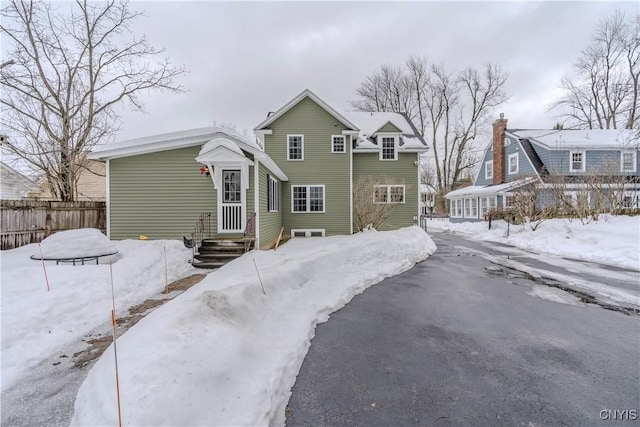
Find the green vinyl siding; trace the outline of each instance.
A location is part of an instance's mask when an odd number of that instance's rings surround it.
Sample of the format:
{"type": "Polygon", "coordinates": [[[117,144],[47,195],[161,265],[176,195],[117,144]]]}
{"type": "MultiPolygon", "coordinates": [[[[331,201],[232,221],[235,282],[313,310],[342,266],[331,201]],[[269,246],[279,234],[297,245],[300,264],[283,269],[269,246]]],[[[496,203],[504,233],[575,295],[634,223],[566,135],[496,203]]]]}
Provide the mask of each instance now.
{"type": "Polygon", "coordinates": [[[283,185],[264,165],[260,164],[259,169],[259,193],[260,197],[259,202],[259,238],[261,246],[269,244],[277,237],[282,226],[282,187],[283,185]],[[279,182],[280,188],[279,208],[278,212],[269,212],[268,207],[268,176],[272,176],[275,180],[279,182]]]}
{"type": "MultiPolygon", "coordinates": [[[[189,237],[201,213],[211,212],[211,231],[214,236],[217,230],[217,195],[211,177],[200,173],[201,164],[194,160],[202,146],[197,146],[114,159],[109,160],[110,212],[110,237],[115,240],[126,239],[137,239],[141,234],[151,239],[180,239],[184,236],[189,237]]],[[[246,194],[247,212],[253,212],[254,201],[253,194],[253,168],[249,166],[249,189],[246,194]]],[[[236,237],[240,235],[224,233],[223,237],[236,237]]]]}
{"type": "Polygon", "coordinates": [[[399,152],[397,161],[379,161],[379,157],[378,153],[355,153],[353,157],[353,179],[355,184],[359,176],[378,176],[382,178],[392,178],[396,184],[405,184],[405,203],[396,205],[392,210],[388,219],[382,227],[383,230],[387,230],[410,226],[415,224],[414,219],[418,214],[418,190],[417,180],[418,168],[414,163],[417,159],[417,153],[405,153],[399,152]]]}
{"type": "Polygon", "coordinates": [[[390,122],[387,122],[383,127],[379,129],[376,133],[402,133],[402,131],[395,126],[390,122]]]}
{"type": "Polygon", "coordinates": [[[351,144],[350,137],[346,137],[346,154],[331,154],[331,136],[341,134],[347,127],[309,98],[305,98],[270,125],[273,134],[265,136],[265,151],[281,168],[290,180],[281,184],[281,201],[282,223],[287,234],[292,229],[325,229],[327,234],[347,234],[351,231],[350,206],[350,158],[351,144]],[[325,185],[325,213],[292,213],[291,198],[291,185],[325,185]],[[287,134],[304,135],[304,161],[287,161],[287,134]]]}

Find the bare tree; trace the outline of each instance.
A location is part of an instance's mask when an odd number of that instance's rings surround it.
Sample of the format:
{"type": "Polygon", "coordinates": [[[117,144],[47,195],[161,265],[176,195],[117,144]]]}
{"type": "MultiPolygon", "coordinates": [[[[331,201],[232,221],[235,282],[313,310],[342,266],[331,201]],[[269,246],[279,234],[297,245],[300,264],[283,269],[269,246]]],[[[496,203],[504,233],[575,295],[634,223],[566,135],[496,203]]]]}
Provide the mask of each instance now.
{"type": "Polygon", "coordinates": [[[434,167],[435,185],[438,193],[444,194],[452,189],[454,183],[463,178],[470,176],[478,160],[475,155],[473,143],[492,108],[508,100],[504,88],[508,75],[496,64],[485,64],[481,71],[470,67],[458,72],[448,72],[443,64],[429,64],[425,57],[411,56],[402,67],[394,68],[386,65],[365,80],[356,91],[358,99],[352,102],[353,107],[363,111],[390,111],[406,113],[411,120],[417,123],[422,136],[429,140],[431,144],[434,167]]]}
{"type": "Polygon", "coordinates": [[[389,217],[393,209],[397,204],[402,202],[400,195],[388,190],[388,187],[399,186],[404,185],[404,182],[398,182],[392,178],[379,176],[367,175],[357,177],[353,187],[353,217],[355,230],[359,231],[369,226],[378,229],[384,224],[389,217]]]}
{"type": "Polygon", "coordinates": [[[172,66],[167,59],[158,58],[163,52],[152,47],[145,37],[135,37],[132,32],[133,23],[140,13],[131,11],[126,2],[111,1],[95,3],[79,0],[62,10],[47,2],[24,2],[13,0],[2,11],[1,31],[7,42],[11,44],[10,58],[1,69],[1,81],[4,91],[1,101],[5,112],[1,119],[2,127],[10,135],[3,147],[9,154],[26,162],[31,169],[46,177],[51,193],[63,201],[73,201],[76,196],[76,188],[79,171],[84,168],[85,155],[94,145],[108,138],[117,130],[117,116],[112,107],[126,101],[135,109],[143,110],[141,94],[152,89],[180,92],[182,88],[174,83],[175,78],[184,73],[185,69],[172,66]]]}
{"type": "Polygon", "coordinates": [[[571,126],[592,129],[617,129],[622,128],[633,129],[639,127],[638,119],[640,107],[638,103],[640,72],[640,15],[636,15],[630,20],[626,20],[623,12],[617,10],[613,15],[599,22],[592,35],[591,43],[583,49],[577,60],[573,65],[574,76],[565,76],[561,81],[560,86],[566,93],[550,107],[561,112],[560,116],[571,126]]]}
{"type": "Polygon", "coordinates": [[[516,188],[511,191],[512,199],[512,206],[510,209],[516,224],[528,225],[532,231],[537,230],[540,225],[545,221],[553,217],[556,211],[555,203],[544,199],[542,195],[542,189],[537,182],[531,180],[521,186],[516,188]]]}

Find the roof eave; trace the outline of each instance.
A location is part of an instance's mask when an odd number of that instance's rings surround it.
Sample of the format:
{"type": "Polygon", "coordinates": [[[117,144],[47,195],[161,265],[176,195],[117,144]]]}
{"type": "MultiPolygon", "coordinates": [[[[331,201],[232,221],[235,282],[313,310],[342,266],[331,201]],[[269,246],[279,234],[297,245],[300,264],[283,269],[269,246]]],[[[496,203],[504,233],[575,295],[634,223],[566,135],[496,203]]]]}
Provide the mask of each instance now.
{"type": "Polygon", "coordinates": [[[319,97],[308,89],[306,89],[291,100],[273,114],[268,117],[262,122],[254,128],[254,132],[259,132],[272,123],[308,96],[310,98],[315,102],[322,107],[326,111],[349,128],[356,130],[358,127],[356,126],[319,97]]]}

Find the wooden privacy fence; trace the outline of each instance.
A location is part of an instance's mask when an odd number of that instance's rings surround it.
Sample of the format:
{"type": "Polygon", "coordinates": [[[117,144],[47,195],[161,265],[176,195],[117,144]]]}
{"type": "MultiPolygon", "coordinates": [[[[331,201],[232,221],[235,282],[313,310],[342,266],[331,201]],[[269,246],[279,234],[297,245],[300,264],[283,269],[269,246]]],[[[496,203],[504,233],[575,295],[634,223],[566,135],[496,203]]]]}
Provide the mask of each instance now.
{"type": "Polygon", "coordinates": [[[0,225],[1,229],[0,246],[1,250],[16,248],[31,243],[39,242],[49,235],[58,231],[85,228],[95,228],[106,232],[106,202],[66,202],[19,200],[0,200],[0,225]]]}

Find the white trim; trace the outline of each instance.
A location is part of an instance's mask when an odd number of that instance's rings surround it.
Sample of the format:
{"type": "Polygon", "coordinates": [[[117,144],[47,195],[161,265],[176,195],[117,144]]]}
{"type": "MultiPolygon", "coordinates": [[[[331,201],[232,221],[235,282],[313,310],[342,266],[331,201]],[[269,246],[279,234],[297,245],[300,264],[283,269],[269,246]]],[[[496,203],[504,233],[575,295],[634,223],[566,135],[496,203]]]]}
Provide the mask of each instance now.
{"type": "Polygon", "coordinates": [[[286,153],[287,161],[304,161],[304,134],[287,134],[286,148],[287,152],[286,153]],[[301,158],[299,159],[294,159],[290,158],[290,138],[292,137],[300,137],[301,139],[301,158]]]}
{"type": "Polygon", "coordinates": [[[635,173],[637,170],[637,151],[633,150],[623,150],[621,151],[620,160],[620,171],[624,173],[630,172],[635,173]],[[633,169],[627,170],[624,169],[624,155],[627,154],[631,154],[633,158],[633,169]]]}
{"type": "Polygon", "coordinates": [[[315,102],[322,108],[347,127],[355,130],[359,128],[339,113],[328,104],[308,89],[305,89],[273,114],[272,114],[254,128],[254,132],[259,131],[276,120],[304,99],[308,97],[315,102]]]}
{"type": "Polygon", "coordinates": [[[254,165],[254,200],[255,222],[254,226],[255,228],[255,242],[254,247],[259,250],[260,247],[260,200],[259,193],[260,195],[259,185],[259,181],[260,163],[256,158],[254,165]]]}
{"type": "Polygon", "coordinates": [[[305,234],[304,238],[305,237],[325,237],[326,232],[325,229],[291,229],[290,231],[291,235],[290,233],[291,238],[298,237],[303,237],[301,236],[294,236],[294,233],[304,232],[305,234]],[[321,233],[321,236],[311,236],[311,233],[319,233],[317,232],[321,233]]]}
{"type": "Polygon", "coordinates": [[[487,160],[489,161],[485,161],[484,168],[485,166],[485,180],[488,180],[493,179],[493,160],[487,160]],[[491,172],[490,177],[488,173],[488,172],[490,170],[491,172]],[[490,167],[489,169],[489,165],[490,163],[490,167]]]}
{"type": "Polygon", "coordinates": [[[271,213],[275,213],[280,211],[280,205],[279,201],[280,197],[280,187],[279,182],[270,175],[267,175],[268,190],[267,193],[269,197],[267,199],[267,211],[271,213]],[[275,203],[276,209],[274,210],[271,209],[272,201],[272,197],[273,199],[275,194],[275,203]],[[272,181],[275,185],[275,193],[273,190],[272,185],[272,181]]]}
{"type": "Polygon", "coordinates": [[[291,204],[291,214],[318,214],[326,212],[326,191],[325,184],[291,184],[290,188],[291,188],[290,194],[291,204]],[[323,211],[310,211],[310,187],[322,187],[323,191],[323,211]],[[307,210],[303,211],[294,211],[294,187],[307,187],[306,206],[307,210]]]}
{"type": "Polygon", "coordinates": [[[376,138],[378,142],[379,148],[378,147],[379,153],[379,161],[398,161],[398,155],[399,137],[397,134],[393,134],[379,133],[376,138]],[[383,142],[384,138],[389,138],[393,139],[394,158],[388,159],[383,158],[384,147],[383,142]]]}
{"type": "Polygon", "coordinates": [[[569,153],[569,172],[585,172],[586,170],[586,151],[584,150],[570,150],[569,153]],[[573,154],[581,154],[581,168],[579,169],[574,169],[573,166],[573,154]]]}
{"type": "Polygon", "coordinates": [[[508,155],[508,159],[507,168],[508,175],[513,175],[519,173],[519,153],[513,153],[508,155]],[[515,171],[511,172],[511,167],[512,159],[515,158],[515,167],[516,165],[515,171]]]}
{"type": "MultiPolygon", "coordinates": [[[[352,151],[353,143],[353,134],[349,134],[349,144],[348,148],[349,152],[349,195],[350,217],[349,215],[350,230],[350,234],[353,234],[353,221],[354,223],[353,216],[353,149],[352,151]]],[[[357,133],[354,134],[357,135],[357,133]]]]}
{"type": "Polygon", "coordinates": [[[249,185],[248,164],[217,164],[213,163],[208,165],[210,171],[213,166],[213,173],[210,174],[214,183],[217,195],[217,208],[217,234],[225,234],[242,233],[247,222],[247,204],[246,195],[249,185]],[[240,223],[243,230],[223,230],[222,227],[223,222],[222,213],[222,202],[224,194],[222,175],[222,170],[240,170],[241,176],[241,187],[240,191],[241,195],[240,205],[241,207],[241,216],[240,223]]]}
{"type": "Polygon", "coordinates": [[[374,191],[372,196],[374,204],[406,204],[406,186],[403,184],[390,184],[388,185],[374,185],[374,191]],[[391,202],[391,187],[401,187],[403,191],[402,192],[402,202],[391,202]],[[376,201],[376,188],[386,188],[385,202],[376,201]]]}
{"type": "Polygon", "coordinates": [[[417,216],[418,222],[417,220],[416,224],[420,225],[420,220],[419,220],[421,213],[422,200],[421,197],[422,196],[421,189],[421,184],[420,177],[421,167],[420,154],[416,154],[416,157],[418,164],[416,168],[417,170],[417,184],[418,188],[417,195],[417,216]]]}
{"type": "Polygon", "coordinates": [[[516,193],[510,192],[505,192],[502,194],[503,198],[503,209],[511,209],[514,207],[513,204],[513,200],[516,196],[516,193]],[[511,199],[512,203],[509,205],[507,204],[507,200],[511,199]]]}
{"type": "Polygon", "coordinates": [[[110,198],[111,200],[110,187],[110,161],[111,160],[107,159],[105,168],[106,172],[106,181],[105,185],[106,197],[106,234],[107,238],[111,239],[111,203],[110,198]]]}
{"type": "Polygon", "coordinates": [[[346,147],[347,141],[347,139],[345,135],[331,135],[330,141],[331,145],[331,153],[334,154],[342,154],[346,153],[347,145],[346,147]],[[343,151],[335,151],[334,138],[342,138],[343,142],[343,151]]]}

